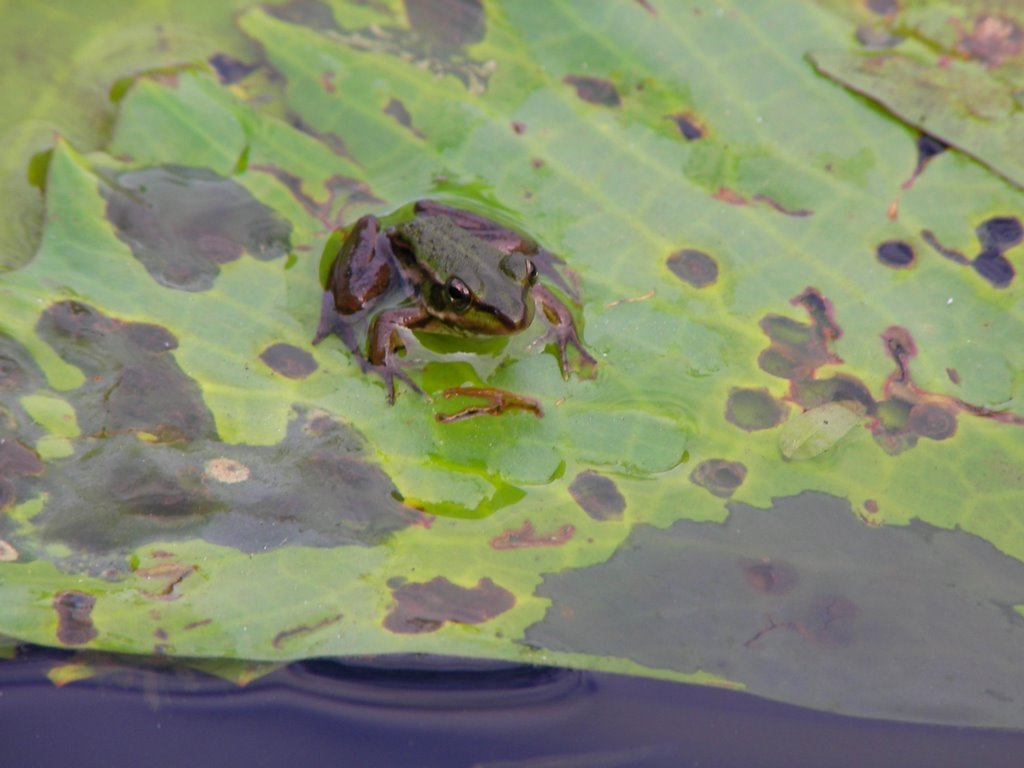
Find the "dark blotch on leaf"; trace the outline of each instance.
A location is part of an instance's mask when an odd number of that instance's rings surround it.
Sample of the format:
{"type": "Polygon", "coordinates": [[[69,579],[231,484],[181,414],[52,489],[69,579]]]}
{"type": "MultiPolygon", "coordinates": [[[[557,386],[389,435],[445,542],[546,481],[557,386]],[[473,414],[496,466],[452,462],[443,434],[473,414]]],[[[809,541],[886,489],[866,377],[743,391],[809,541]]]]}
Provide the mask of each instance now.
{"type": "Polygon", "coordinates": [[[915,260],[915,255],[913,247],[910,244],[903,241],[894,240],[881,243],[877,248],[876,254],[879,261],[888,266],[899,268],[903,268],[911,266],[915,260]]]}
{"type": "Polygon", "coordinates": [[[865,0],[865,4],[868,9],[875,14],[884,16],[895,12],[899,10],[899,5],[898,0],[865,0]]]}
{"type": "Polygon", "coordinates": [[[113,174],[114,185],[100,187],[107,202],[107,214],[118,235],[157,282],[173,289],[201,291],[211,288],[222,264],[238,259],[245,250],[262,261],[282,257],[290,248],[291,224],[258,201],[240,184],[203,168],[168,165],[113,174]]]}
{"type": "Polygon", "coordinates": [[[98,633],[93,624],[91,613],[96,602],[96,597],[83,592],[70,590],[59,593],[55,596],[52,604],[58,616],[57,639],[65,645],[81,645],[87,643],[96,637],[98,633]]]}
{"type": "Polygon", "coordinates": [[[731,388],[724,415],[729,422],[746,431],[757,431],[771,428],[782,422],[786,414],[786,408],[772,396],[766,388],[731,388]]]}
{"type": "Polygon", "coordinates": [[[395,633],[412,634],[434,632],[446,622],[465,624],[479,624],[505,612],[515,605],[515,597],[511,592],[497,585],[489,578],[480,579],[475,587],[467,588],[456,585],[444,577],[436,577],[429,582],[396,584],[391,590],[396,604],[384,620],[384,627],[395,633]]]}
{"type": "Polygon", "coordinates": [[[247,64],[231,56],[222,53],[218,53],[210,57],[209,62],[216,72],[220,80],[223,84],[228,85],[235,83],[241,80],[257,68],[257,64],[247,64]]]}
{"type": "Polygon", "coordinates": [[[980,224],[976,229],[976,234],[980,243],[985,250],[993,250],[1001,252],[1018,244],[1024,239],[1024,229],[1019,218],[1012,216],[1002,216],[988,219],[980,224]]]}
{"type": "Polygon", "coordinates": [[[482,0],[404,0],[406,14],[411,28],[428,46],[440,53],[452,53],[465,46],[482,41],[486,31],[486,17],[483,6],[482,0]]]}
{"type": "Polygon", "coordinates": [[[742,463],[729,461],[724,459],[709,459],[696,466],[690,476],[690,480],[697,485],[704,488],[716,496],[727,499],[743,482],[747,472],[746,468],[742,463]]]}
{"type": "Polygon", "coordinates": [[[680,113],[668,116],[673,121],[684,138],[688,141],[694,141],[703,138],[705,134],[704,128],[691,116],[685,113],[680,113]]]}
{"type": "Polygon", "coordinates": [[[749,693],[860,716],[1018,728],[1022,720],[1019,697],[1009,701],[991,696],[989,691],[1024,691],[1024,667],[1020,663],[1024,621],[1012,608],[1024,595],[1024,563],[997,550],[991,543],[958,529],[944,530],[916,521],[907,526],[869,526],[846,499],[808,491],[797,496],[775,498],[769,510],[730,501],[726,522],[679,520],[668,527],[639,524],[606,562],[547,573],[534,595],[552,601],[544,619],[526,629],[523,642],[532,647],[631,659],[647,667],[684,672],[703,670],[743,682],[749,693]]]}
{"type": "Polygon", "coordinates": [[[293,24],[307,27],[319,33],[326,31],[340,31],[330,7],[321,0],[291,0],[291,2],[279,5],[268,4],[265,9],[268,14],[283,21],[293,24]]]}
{"type": "Polygon", "coordinates": [[[682,249],[671,254],[666,261],[668,268],[680,279],[697,288],[702,288],[712,285],[717,281],[718,273],[718,265],[712,257],[702,251],[691,249],[682,249]]]}
{"type": "Polygon", "coordinates": [[[186,447],[147,442],[130,435],[119,435],[96,441],[80,441],[73,456],[49,468],[43,479],[50,500],[35,521],[45,540],[62,542],[77,550],[94,553],[131,549],[153,540],[200,538],[247,552],[260,552],[282,546],[333,547],[347,545],[373,546],[394,531],[405,528],[414,520],[413,512],[395,500],[396,489],[387,476],[367,458],[364,441],[346,425],[324,414],[308,419],[301,413],[289,423],[285,438],[275,445],[257,446],[223,443],[215,439],[196,439],[186,447]]]}
{"type": "Polygon", "coordinates": [[[43,472],[44,466],[35,451],[26,447],[10,437],[0,437],[0,476],[9,477],[16,475],[37,475],[43,472]]]}
{"type": "Polygon", "coordinates": [[[616,520],[621,519],[626,506],[626,501],[612,480],[596,472],[588,470],[578,474],[569,487],[569,493],[580,507],[592,518],[599,521],[616,520]]]}
{"type": "Polygon", "coordinates": [[[866,385],[857,378],[844,374],[837,374],[831,377],[822,379],[804,379],[793,382],[794,399],[807,409],[833,402],[853,401],[862,404],[865,413],[873,413],[876,406],[875,401],[866,385]]]}
{"type": "Polygon", "coordinates": [[[50,306],[38,321],[37,331],[62,359],[80,368],[86,377],[85,383],[66,397],[74,407],[83,435],[100,437],[123,432],[146,432],[163,441],[186,441],[215,435],[213,418],[206,407],[198,385],[182,371],[168,351],[177,348],[177,338],[165,328],[151,324],[127,323],[110,318],[90,306],[72,301],[63,301],[50,306]]]}
{"type": "Polygon", "coordinates": [[[382,111],[392,117],[402,126],[408,129],[417,137],[423,138],[423,134],[412,125],[412,117],[403,103],[399,99],[392,98],[382,111]]]}
{"type": "Polygon", "coordinates": [[[578,97],[585,101],[610,107],[618,107],[621,103],[621,99],[614,85],[608,80],[587,76],[565,75],[563,82],[574,86],[578,97]]]}
{"type": "Polygon", "coordinates": [[[956,416],[952,411],[940,405],[932,403],[919,403],[911,408],[907,417],[907,425],[915,434],[934,440],[944,440],[954,435],[957,428],[956,416]]]}
{"type": "Polygon", "coordinates": [[[317,369],[317,363],[311,354],[307,351],[286,343],[276,343],[265,349],[260,355],[260,359],[274,371],[288,378],[295,379],[304,379],[317,369]]]}
{"type": "Polygon", "coordinates": [[[1014,267],[1008,259],[998,251],[986,250],[976,257],[972,264],[977,273],[997,288],[1003,288],[1010,285],[1015,275],[1014,267]]]}

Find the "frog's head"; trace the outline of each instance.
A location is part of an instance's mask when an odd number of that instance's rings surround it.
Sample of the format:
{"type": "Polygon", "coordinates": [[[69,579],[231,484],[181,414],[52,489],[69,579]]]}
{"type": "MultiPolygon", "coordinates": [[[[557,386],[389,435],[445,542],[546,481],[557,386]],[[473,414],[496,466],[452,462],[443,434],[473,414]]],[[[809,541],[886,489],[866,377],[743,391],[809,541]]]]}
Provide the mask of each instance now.
{"type": "Polygon", "coordinates": [[[518,252],[504,253],[490,244],[468,233],[444,217],[420,217],[396,226],[392,241],[395,251],[416,275],[425,309],[448,332],[488,335],[512,334],[531,325],[535,311],[532,290],[537,278],[536,268],[528,256],[518,252]]]}

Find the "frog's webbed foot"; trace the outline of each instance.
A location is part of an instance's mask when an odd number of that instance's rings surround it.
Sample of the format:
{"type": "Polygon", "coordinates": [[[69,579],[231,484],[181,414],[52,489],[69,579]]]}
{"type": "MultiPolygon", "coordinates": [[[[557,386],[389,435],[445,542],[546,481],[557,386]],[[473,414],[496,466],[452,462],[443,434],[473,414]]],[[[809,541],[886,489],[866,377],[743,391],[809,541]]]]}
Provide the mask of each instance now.
{"type": "Polygon", "coordinates": [[[581,378],[595,378],[597,362],[582,345],[571,313],[565,305],[545,286],[539,284],[533,287],[533,297],[540,306],[550,324],[549,330],[533,344],[537,344],[553,340],[558,344],[560,365],[563,377],[567,378],[573,370],[581,378]],[[575,359],[570,360],[569,350],[570,346],[576,349],[575,359]]]}

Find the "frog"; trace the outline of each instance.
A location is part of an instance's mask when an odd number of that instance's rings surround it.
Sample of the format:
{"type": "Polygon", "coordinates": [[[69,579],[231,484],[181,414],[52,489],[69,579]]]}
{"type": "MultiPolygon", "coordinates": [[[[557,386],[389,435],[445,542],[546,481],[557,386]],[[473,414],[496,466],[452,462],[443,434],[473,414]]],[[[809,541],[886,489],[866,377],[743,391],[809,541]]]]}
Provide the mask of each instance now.
{"type": "Polygon", "coordinates": [[[510,335],[531,327],[539,307],[550,328],[539,341],[555,341],[561,373],[566,380],[573,371],[582,378],[593,378],[596,360],[584,347],[571,310],[547,284],[551,283],[578,304],[578,291],[561,272],[564,261],[528,237],[482,215],[431,200],[415,201],[410,218],[385,227],[372,213],[361,217],[340,237],[327,241],[340,242],[331,264],[322,296],[320,321],[312,342],[315,346],[331,335],[337,335],[364,371],[382,378],[388,404],[394,404],[396,378],[418,394],[424,394],[404,370],[400,355],[404,347],[400,329],[476,337],[510,335]],[[360,336],[365,332],[365,353],[360,336]]]}

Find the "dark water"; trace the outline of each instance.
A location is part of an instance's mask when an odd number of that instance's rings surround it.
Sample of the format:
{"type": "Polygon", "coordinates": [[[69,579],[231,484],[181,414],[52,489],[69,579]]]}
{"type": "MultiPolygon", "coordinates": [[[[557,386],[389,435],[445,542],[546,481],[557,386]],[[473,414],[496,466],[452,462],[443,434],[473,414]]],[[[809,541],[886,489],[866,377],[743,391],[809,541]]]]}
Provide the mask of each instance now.
{"type": "Polygon", "coordinates": [[[0,666],[0,766],[6,768],[72,766],[104,768],[182,766],[306,766],[462,768],[578,768],[658,767],[869,768],[876,766],[944,768],[1024,767],[1024,733],[901,724],[848,718],[770,702],[740,693],[607,674],[432,658],[395,658],[354,663],[323,659],[291,665],[240,689],[204,674],[183,670],[129,670],[56,689],[42,676],[58,656],[36,649],[0,666]]]}

